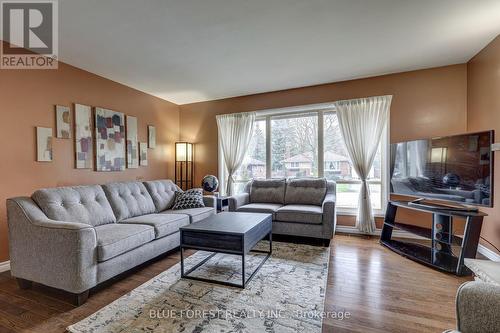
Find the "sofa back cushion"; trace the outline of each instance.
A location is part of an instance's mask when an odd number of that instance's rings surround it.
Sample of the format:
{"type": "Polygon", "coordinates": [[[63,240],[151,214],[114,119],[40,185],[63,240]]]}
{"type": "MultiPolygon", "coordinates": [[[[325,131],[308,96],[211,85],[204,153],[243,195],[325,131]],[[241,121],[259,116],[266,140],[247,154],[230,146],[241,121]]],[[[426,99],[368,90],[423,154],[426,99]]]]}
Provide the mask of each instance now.
{"type": "Polygon", "coordinates": [[[82,186],[41,189],[33,193],[32,198],[38,205],[48,218],[60,221],[84,223],[94,226],[117,222],[112,209],[101,186],[96,185],[94,186],[82,186]]]}
{"type": "Polygon", "coordinates": [[[288,179],[287,184],[285,195],[285,204],[294,204],[317,205],[321,205],[323,201],[327,191],[327,183],[326,179],[322,178],[316,179],[288,179]]]}
{"type": "Polygon", "coordinates": [[[269,179],[267,180],[253,180],[251,185],[250,192],[250,203],[270,203],[283,204],[284,202],[286,181],[285,179],[269,179]]]}
{"type": "Polygon", "coordinates": [[[142,182],[120,182],[118,183],[112,183],[104,185],[103,186],[104,191],[110,203],[117,220],[120,221],[127,218],[154,213],[156,209],[152,199],[149,193],[142,182]]]}
{"type": "Polygon", "coordinates": [[[166,179],[163,180],[147,181],[143,183],[151,196],[155,206],[157,212],[159,212],[172,208],[173,204],[174,204],[175,194],[176,191],[181,191],[179,187],[170,180],[166,179]]]}

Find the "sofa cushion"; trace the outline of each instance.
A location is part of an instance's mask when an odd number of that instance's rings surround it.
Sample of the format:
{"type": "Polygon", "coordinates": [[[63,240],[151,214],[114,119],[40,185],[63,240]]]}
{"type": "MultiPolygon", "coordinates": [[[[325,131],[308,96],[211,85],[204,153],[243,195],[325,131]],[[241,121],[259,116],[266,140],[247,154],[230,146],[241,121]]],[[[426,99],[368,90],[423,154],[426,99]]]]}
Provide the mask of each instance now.
{"type": "Polygon", "coordinates": [[[321,224],[323,220],[322,207],[314,205],[297,205],[293,204],[281,207],[276,213],[276,221],[291,222],[299,223],[316,224],[321,224]]]}
{"type": "Polygon", "coordinates": [[[194,223],[202,220],[216,213],[213,207],[203,207],[201,208],[196,208],[177,210],[167,210],[160,213],[163,214],[183,214],[188,215],[191,223],[194,223]]]}
{"type": "Polygon", "coordinates": [[[154,213],[156,209],[152,199],[149,193],[142,182],[120,182],[118,183],[111,183],[102,186],[110,203],[116,217],[118,221],[136,216],[154,213]]]}
{"type": "Polygon", "coordinates": [[[126,219],[119,222],[121,224],[139,224],[148,225],[153,227],[155,232],[155,237],[156,239],[170,235],[178,232],[180,227],[188,225],[190,221],[189,216],[181,214],[149,214],[126,219]]]}
{"type": "Polygon", "coordinates": [[[432,180],[426,177],[409,177],[408,179],[411,184],[417,191],[424,192],[433,192],[435,187],[432,182],[432,180]]]}
{"type": "Polygon", "coordinates": [[[323,201],[326,194],[327,188],[327,184],[326,179],[322,178],[317,179],[289,179],[287,183],[285,195],[285,204],[321,205],[323,201]]]}
{"type": "Polygon", "coordinates": [[[151,241],[156,237],[153,226],[133,224],[118,224],[114,223],[95,227],[97,242],[97,258],[100,263],[136,248],[151,241]]]}
{"type": "Polygon", "coordinates": [[[266,180],[253,180],[251,185],[250,192],[250,203],[267,203],[282,204],[284,203],[285,191],[286,182],[285,179],[270,179],[266,180]]]}
{"type": "Polygon", "coordinates": [[[96,226],[115,222],[116,218],[103,190],[98,184],[93,186],[86,186],[64,187],[45,189],[40,189],[33,193],[32,198],[49,218],[53,220],[82,223],[96,226]]]}
{"type": "Polygon", "coordinates": [[[169,209],[173,206],[175,197],[175,192],[180,190],[179,187],[170,180],[166,179],[163,180],[147,181],[143,183],[150,194],[155,205],[157,213],[164,210],[169,209]]]}
{"type": "Polygon", "coordinates": [[[250,204],[244,205],[240,207],[235,211],[240,212],[245,212],[264,213],[268,213],[273,214],[273,218],[274,217],[274,213],[282,206],[281,204],[263,203],[252,203],[250,204]]]}
{"type": "Polygon", "coordinates": [[[181,191],[176,192],[175,201],[174,205],[171,210],[178,210],[196,208],[200,208],[205,207],[203,197],[203,191],[200,187],[199,189],[191,189],[184,192],[179,192],[181,191]]]}

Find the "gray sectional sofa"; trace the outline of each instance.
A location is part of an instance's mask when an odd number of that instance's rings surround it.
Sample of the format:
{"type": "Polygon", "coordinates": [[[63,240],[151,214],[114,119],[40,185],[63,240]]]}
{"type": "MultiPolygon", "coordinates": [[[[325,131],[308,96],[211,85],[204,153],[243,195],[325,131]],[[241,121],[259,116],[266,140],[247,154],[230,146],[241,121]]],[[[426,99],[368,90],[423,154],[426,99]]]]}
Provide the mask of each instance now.
{"type": "Polygon", "coordinates": [[[327,246],[335,231],[336,222],[335,203],[336,184],[332,181],[328,181],[323,178],[306,178],[302,179],[284,179],[252,180],[245,187],[244,192],[229,198],[229,210],[239,212],[256,212],[271,213],[273,217],[273,234],[278,234],[322,239],[327,246]]]}
{"type": "Polygon", "coordinates": [[[199,221],[215,213],[216,202],[213,196],[204,197],[205,207],[171,211],[176,192],[180,190],[171,180],[156,180],[156,181],[111,183],[104,185],[65,187],[38,190],[30,197],[20,197],[7,199],[11,275],[17,278],[21,287],[29,287],[33,281],[76,294],[75,303],[80,304],[86,300],[90,288],[117,275],[179,246],[179,228],[188,224],[199,221]]]}

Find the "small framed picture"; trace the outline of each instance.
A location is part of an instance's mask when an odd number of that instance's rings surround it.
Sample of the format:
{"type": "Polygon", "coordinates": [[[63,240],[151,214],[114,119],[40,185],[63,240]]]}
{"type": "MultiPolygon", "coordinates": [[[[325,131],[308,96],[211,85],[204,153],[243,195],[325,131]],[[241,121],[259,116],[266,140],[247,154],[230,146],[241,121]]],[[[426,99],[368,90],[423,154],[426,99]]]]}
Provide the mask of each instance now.
{"type": "Polygon", "coordinates": [[[53,135],[52,128],[40,127],[36,127],[37,149],[37,162],[52,162],[53,158],[53,152],[52,145],[53,135]]]}
{"type": "Polygon", "coordinates": [[[148,144],[149,148],[155,148],[156,146],[156,131],[154,126],[149,125],[148,128],[148,144]]]}
{"type": "Polygon", "coordinates": [[[139,151],[140,149],[139,158],[139,162],[140,166],[147,166],[148,164],[148,147],[147,143],[143,142],[140,142],[139,145],[139,151]]]}
{"type": "Polygon", "coordinates": [[[71,137],[70,113],[70,108],[66,106],[56,105],[56,137],[59,138],[66,139],[70,139],[71,137]]]}

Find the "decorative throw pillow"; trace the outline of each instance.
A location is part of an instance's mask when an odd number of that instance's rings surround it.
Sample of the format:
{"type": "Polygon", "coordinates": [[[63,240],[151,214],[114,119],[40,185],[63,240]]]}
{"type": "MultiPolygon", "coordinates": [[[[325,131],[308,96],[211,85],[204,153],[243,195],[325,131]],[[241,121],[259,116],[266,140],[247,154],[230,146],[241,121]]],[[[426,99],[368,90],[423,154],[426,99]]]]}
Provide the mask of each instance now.
{"type": "Polygon", "coordinates": [[[175,194],[175,201],[172,210],[180,210],[185,209],[205,207],[203,200],[203,189],[191,189],[184,192],[176,191],[175,194]]]}

